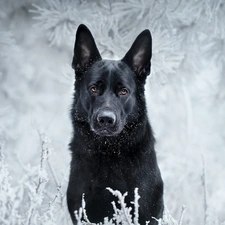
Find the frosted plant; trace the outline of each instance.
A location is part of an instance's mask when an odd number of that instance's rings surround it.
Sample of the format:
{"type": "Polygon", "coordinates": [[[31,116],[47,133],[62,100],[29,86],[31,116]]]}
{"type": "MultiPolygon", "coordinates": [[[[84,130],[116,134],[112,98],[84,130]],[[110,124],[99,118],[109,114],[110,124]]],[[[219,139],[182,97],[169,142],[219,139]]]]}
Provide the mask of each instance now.
{"type": "MultiPolygon", "coordinates": [[[[15,78],[15,74],[19,74],[20,72],[18,68],[21,68],[18,66],[23,64],[23,52],[21,47],[17,44],[15,39],[15,35],[10,29],[6,30],[0,26],[0,98],[1,104],[0,109],[3,112],[0,112],[0,116],[4,114],[4,112],[11,116],[11,120],[0,120],[4,129],[7,125],[15,121],[14,115],[13,108],[16,104],[16,99],[20,96],[16,90],[8,87],[16,82],[15,81],[18,77],[15,78]],[[12,103],[15,103],[13,106],[12,107],[12,103]],[[9,85],[10,81],[12,83],[9,85]]],[[[27,74],[23,71],[25,73],[22,73],[23,78],[27,79],[27,74]]],[[[24,90],[22,91],[26,91],[25,87],[24,90]]],[[[6,133],[6,128],[5,131],[6,133]]]]}
{"type": "MultiPolygon", "coordinates": [[[[123,3],[116,2],[111,4],[101,2],[101,6],[106,10],[103,14],[99,7],[99,6],[93,3],[91,3],[87,10],[86,2],[78,4],[69,0],[65,1],[55,1],[51,0],[46,2],[46,6],[42,6],[34,5],[35,9],[30,11],[36,14],[37,25],[41,27],[45,30],[51,45],[60,45],[63,43],[70,43],[73,47],[74,36],[74,32],[79,23],[86,23],[93,32],[103,57],[117,59],[122,57],[130,46],[131,42],[136,34],[144,29],[149,28],[153,34],[153,57],[153,75],[157,73],[157,80],[161,83],[165,82],[165,74],[174,73],[183,58],[183,54],[178,50],[180,41],[166,29],[160,29],[161,26],[160,21],[162,13],[166,14],[167,10],[164,6],[161,1],[146,1],[142,0],[138,1],[131,1],[123,3]],[[96,19],[101,17],[101,23],[96,19]],[[162,63],[167,66],[162,68],[162,63]],[[132,19],[133,23],[129,23],[132,19]],[[86,13],[88,9],[90,11],[86,13]]],[[[166,21],[172,21],[167,18],[166,21]]],[[[176,1],[175,7],[178,3],[176,1]]]]}
{"type": "Polygon", "coordinates": [[[157,219],[155,218],[156,221],[158,221],[158,225],[181,225],[182,223],[182,219],[184,210],[184,206],[182,209],[181,217],[180,218],[180,222],[177,222],[170,214],[167,208],[165,207],[163,215],[163,218],[157,219]]]}
{"type": "Polygon", "coordinates": [[[207,54],[215,59],[215,62],[223,60],[224,45],[223,45],[225,34],[225,30],[223,24],[222,24],[225,18],[225,14],[224,5],[221,0],[207,0],[205,1],[195,1],[195,3],[191,2],[181,1],[180,7],[177,11],[176,21],[174,22],[174,26],[177,30],[177,33],[180,37],[182,41],[182,48],[186,55],[185,67],[183,69],[191,71],[199,71],[204,65],[202,64],[203,60],[198,60],[202,57],[202,53],[207,52],[207,54]],[[218,56],[219,60],[214,58],[218,56]],[[191,14],[192,16],[188,16],[191,14]],[[195,43],[195,45],[192,44],[195,43]]]}
{"type": "Polygon", "coordinates": [[[36,26],[40,26],[45,32],[45,35],[47,35],[50,45],[54,45],[59,46],[63,43],[68,43],[68,39],[72,41],[74,38],[74,32],[80,23],[84,23],[86,15],[90,14],[89,9],[85,4],[78,5],[80,4],[76,1],[68,0],[63,1],[57,0],[46,0],[46,6],[40,6],[34,3],[34,9],[29,11],[35,14],[34,19],[37,20],[36,26]]]}
{"type": "Polygon", "coordinates": [[[173,31],[175,23],[174,23],[178,18],[179,13],[181,8],[183,9],[182,3],[187,5],[187,1],[181,0],[167,1],[159,0],[161,1],[148,0],[150,1],[142,0],[136,1],[134,0],[130,0],[132,1],[116,2],[112,4],[112,12],[120,22],[119,26],[122,31],[126,32],[134,29],[139,31],[148,27],[156,26],[157,27],[161,27],[164,29],[166,28],[167,31],[173,31]],[[132,21],[132,23],[129,22],[132,21]]]}
{"type": "Polygon", "coordinates": [[[60,199],[62,195],[61,185],[57,186],[56,194],[52,196],[47,192],[46,185],[50,176],[47,173],[46,166],[47,160],[49,156],[49,152],[51,149],[49,144],[49,140],[45,134],[39,134],[42,142],[42,147],[40,164],[37,166],[25,165],[27,166],[22,165],[25,173],[24,173],[23,177],[19,180],[18,185],[13,187],[11,183],[11,178],[8,171],[8,167],[4,161],[4,156],[2,152],[4,142],[0,142],[0,204],[1,208],[0,213],[0,225],[31,225],[57,225],[56,220],[60,218],[62,223],[67,224],[66,209],[65,205],[59,205],[60,199]],[[59,209],[60,211],[56,216],[55,214],[59,209]],[[44,206],[48,203],[48,207],[44,206]]]}
{"type": "Polygon", "coordinates": [[[216,37],[217,36],[224,38],[225,36],[225,30],[223,24],[223,22],[225,18],[225,10],[224,1],[222,0],[208,0],[204,1],[199,1],[199,3],[197,4],[199,12],[200,12],[199,15],[198,21],[199,19],[199,24],[201,24],[202,25],[198,27],[202,29],[204,33],[208,33],[211,32],[212,36],[216,37]],[[207,24],[210,24],[210,26],[207,26],[207,24]]]}
{"type": "Polygon", "coordinates": [[[165,6],[161,4],[160,5],[161,1],[153,1],[137,0],[139,1],[133,0],[129,0],[131,1],[121,2],[117,2],[113,3],[112,12],[117,16],[119,21],[120,21],[119,26],[121,30],[121,31],[126,32],[133,29],[134,28],[139,31],[143,29],[144,26],[149,26],[150,24],[149,23],[153,24],[158,15],[160,15],[164,10],[165,6]]]}
{"type": "Polygon", "coordinates": [[[179,67],[181,62],[184,58],[184,54],[183,52],[178,49],[180,49],[180,45],[181,39],[179,39],[174,35],[175,36],[170,36],[167,30],[160,30],[160,29],[156,27],[152,29],[153,42],[152,57],[152,67],[151,76],[157,81],[162,84],[167,82],[167,78],[169,74],[177,73],[176,72],[177,68],[179,67]]]}
{"type": "Polygon", "coordinates": [[[19,8],[28,7],[34,2],[38,0],[24,0],[16,1],[12,0],[8,0],[6,1],[0,1],[0,18],[3,19],[7,18],[10,13],[12,16],[12,13],[17,12],[15,11],[19,9],[19,8]]]}
{"type": "MultiPolygon", "coordinates": [[[[176,20],[175,26],[178,25],[183,28],[184,28],[193,24],[198,24],[201,22],[205,21],[208,23],[212,20],[215,14],[218,10],[222,1],[223,0],[219,0],[213,1],[215,0],[209,0],[201,1],[197,0],[192,2],[188,2],[184,0],[180,0],[178,6],[174,12],[177,14],[176,17],[177,22],[176,20]],[[191,14],[192,16],[189,15],[191,14]]],[[[207,26],[205,26],[201,28],[207,28],[207,26]]]]}
{"type": "Polygon", "coordinates": [[[218,1],[212,1],[213,8],[213,12],[214,14],[212,18],[211,25],[214,29],[214,36],[218,36],[224,39],[225,37],[225,30],[223,21],[225,20],[225,6],[224,1],[220,0],[216,0],[218,1]]]}
{"type": "Polygon", "coordinates": [[[61,187],[60,185],[57,189],[57,191],[52,201],[50,201],[47,209],[43,214],[44,215],[40,215],[39,220],[43,222],[41,223],[47,224],[45,223],[51,224],[55,224],[57,220],[56,221],[55,214],[57,210],[56,205],[57,205],[57,201],[60,197],[62,195],[61,191],[61,187]]]}
{"type": "MultiPolygon", "coordinates": [[[[127,207],[125,200],[126,196],[127,196],[127,192],[123,194],[120,192],[116,190],[112,190],[111,188],[107,188],[118,200],[119,207],[117,207],[115,202],[112,202],[112,206],[114,210],[114,214],[112,219],[105,218],[103,223],[99,223],[95,224],[90,222],[86,213],[85,205],[85,197],[83,194],[82,201],[82,207],[77,211],[75,211],[75,216],[77,220],[78,225],[139,225],[138,219],[139,217],[139,205],[138,200],[139,200],[141,196],[139,196],[137,187],[134,191],[134,202],[130,202],[134,205],[134,215],[131,214],[132,209],[131,207],[127,207]]],[[[182,225],[183,215],[185,208],[183,205],[182,209],[179,222],[176,221],[170,214],[166,206],[163,214],[163,218],[159,219],[153,218],[153,219],[157,220],[159,225],[182,225]]],[[[149,221],[146,221],[146,225],[149,224],[149,221]]]]}
{"type": "Polygon", "coordinates": [[[90,28],[93,33],[93,34],[98,45],[98,47],[103,58],[114,59],[120,59],[124,56],[126,51],[128,50],[129,42],[132,39],[127,35],[122,33],[119,29],[119,24],[120,22],[115,18],[109,19],[108,14],[106,15],[102,15],[101,17],[102,23],[94,22],[90,24],[90,28]]]}
{"type": "Polygon", "coordinates": [[[200,61],[199,58],[202,58],[202,53],[206,53],[205,57],[209,57],[210,61],[213,59],[220,66],[224,64],[224,44],[225,30],[222,22],[225,18],[225,13],[224,6],[221,0],[211,1],[213,0],[208,0],[206,1],[197,1],[196,4],[188,4],[187,3],[188,7],[184,7],[179,11],[185,16],[179,16],[182,20],[180,25],[178,28],[178,33],[182,40],[183,44],[183,48],[187,55],[186,67],[194,67],[194,71],[199,71],[204,65],[202,64],[203,60],[200,61]],[[192,17],[187,17],[191,13],[195,15],[195,19],[192,17]],[[187,23],[184,21],[188,18],[192,20],[187,23]],[[195,43],[196,41],[198,45],[191,45],[189,44],[195,43]]]}
{"type": "Polygon", "coordinates": [[[30,205],[28,212],[28,214],[26,220],[26,225],[35,224],[37,223],[37,219],[38,215],[36,210],[38,206],[42,204],[44,196],[43,197],[43,192],[46,184],[48,181],[48,177],[45,167],[46,160],[48,156],[48,144],[49,140],[48,139],[45,135],[41,134],[40,133],[41,141],[41,147],[42,145],[41,156],[40,165],[39,165],[37,173],[38,173],[38,180],[37,184],[32,184],[29,182],[26,183],[26,185],[29,191],[30,205]]]}
{"type": "MultiPolygon", "coordinates": [[[[126,197],[128,193],[127,192],[122,195],[121,192],[112,190],[111,188],[107,188],[112,194],[118,198],[118,203],[119,203],[121,208],[119,210],[116,206],[115,202],[112,202],[113,207],[114,211],[114,217],[119,224],[128,225],[129,225],[133,224],[132,219],[131,210],[133,209],[130,207],[128,208],[125,202],[125,197],[126,197]]],[[[135,201],[134,201],[136,205],[134,205],[135,209],[135,216],[134,220],[137,225],[138,219],[138,210],[139,206],[138,201],[139,197],[137,189],[135,191],[135,197],[136,197],[135,201]]]]}
{"type": "Polygon", "coordinates": [[[4,144],[4,141],[1,141],[0,144],[0,209],[1,207],[0,214],[0,224],[8,224],[7,218],[11,216],[11,212],[13,214],[11,211],[14,195],[13,190],[10,183],[11,182],[11,178],[8,171],[8,167],[6,163],[5,165],[3,151],[4,144]]]}
{"type": "Polygon", "coordinates": [[[224,55],[225,49],[225,36],[223,39],[219,38],[212,38],[214,39],[209,42],[208,40],[204,48],[204,52],[207,58],[213,59],[220,68],[222,69],[225,63],[225,53],[224,55]]]}
{"type": "MultiPolygon", "coordinates": [[[[139,225],[138,221],[139,213],[139,205],[138,201],[140,197],[138,193],[137,187],[134,191],[134,202],[132,202],[134,205],[134,217],[132,220],[132,216],[131,212],[132,208],[127,206],[125,202],[125,199],[127,195],[127,192],[123,194],[120,192],[116,190],[112,190],[111,188],[107,188],[107,190],[111,192],[111,194],[117,197],[120,206],[118,209],[115,202],[112,202],[112,206],[114,210],[114,214],[112,219],[105,218],[103,224],[104,225],[139,225]]],[[[86,224],[84,225],[93,224],[88,220],[88,216],[86,213],[85,206],[85,197],[83,194],[82,202],[82,206],[79,210],[75,212],[75,215],[78,222],[78,224],[86,224]],[[82,219],[83,216],[83,221],[82,219]]],[[[102,223],[97,224],[101,225],[102,223]]]]}
{"type": "MultiPolygon", "coordinates": [[[[176,1],[172,4],[167,4],[160,1],[146,1],[142,0],[138,1],[132,1],[127,2],[115,2],[112,6],[113,12],[120,22],[119,24],[120,32],[126,34],[124,40],[129,40],[128,33],[133,34],[141,31],[147,28],[151,31],[153,38],[153,48],[152,71],[151,75],[157,83],[166,83],[166,81],[168,74],[175,73],[181,62],[184,57],[184,53],[180,51],[180,45],[181,39],[167,29],[162,27],[162,25],[168,21],[171,22],[171,19],[167,18],[173,16],[173,14],[166,14],[176,7],[180,3],[176,1]],[[130,21],[134,21],[131,24],[130,21]],[[163,23],[162,19],[165,21],[163,23]]],[[[163,26],[166,27],[171,27],[173,24],[168,24],[163,26]]]]}
{"type": "MultiPolygon", "coordinates": [[[[0,53],[0,66],[2,66],[1,64],[3,64],[5,63],[10,59],[16,55],[20,54],[20,49],[16,43],[14,37],[13,38],[13,33],[11,31],[7,31],[0,27],[0,49],[1,49],[0,53]]],[[[0,68],[1,71],[1,67],[0,68]]]]}

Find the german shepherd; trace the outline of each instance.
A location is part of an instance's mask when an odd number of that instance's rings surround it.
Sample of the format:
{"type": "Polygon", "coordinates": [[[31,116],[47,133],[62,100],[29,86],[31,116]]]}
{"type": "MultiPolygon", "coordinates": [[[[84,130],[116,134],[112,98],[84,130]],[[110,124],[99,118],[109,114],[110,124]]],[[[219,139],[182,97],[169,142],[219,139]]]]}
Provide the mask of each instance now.
{"type": "Polygon", "coordinates": [[[151,217],[161,218],[164,209],[163,200],[163,183],[158,165],[154,148],[154,139],[153,132],[148,119],[144,91],[146,78],[150,73],[152,50],[152,38],[149,30],[145,30],[140,33],[122,60],[106,60],[102,59],[91,33],[87,27],[81,24],[77,29],[72,66],[75,71],[75,88],[74,99],[71,112],[71,117],[74,131],[70,147],[72,154],[71,166],[69,182],[67,193],[67,199],[68,207],[73,223],[76,224],[76,220],[73,212],[81,207],[82,198],[82,194],[85,193],[86,209],[89,220],[94,223],[103,222],[105,217],[112,218],[114,213],[111,203],[118,200],[105,188],[109,187],[122,193],[128,192],[126,202],[129,207],[133,206],[132,203],[134,196],[134,189],[137,188],[140,196],[139,223],[144,225],[146,221],[150,221],[150,225],[154,225],[158,223],[151,217]]]}

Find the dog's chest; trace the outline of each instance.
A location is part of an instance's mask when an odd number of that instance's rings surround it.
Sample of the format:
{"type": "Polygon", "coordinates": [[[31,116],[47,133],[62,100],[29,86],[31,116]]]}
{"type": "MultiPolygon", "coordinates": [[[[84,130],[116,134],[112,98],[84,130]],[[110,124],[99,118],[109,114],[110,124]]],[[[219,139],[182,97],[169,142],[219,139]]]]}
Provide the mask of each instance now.
{"type": "Polygon", "coordinates": [[[115,155],[105,155],[101,154],[91,159],[91,163],[89,163],[89,171],[87,171],[89,174],[90,180],[87,180],[87,184],[92,191],[99,188],[99,187],[103,188],[110,187],[116,189],[128,190],[131,186],[133,187],[136,183],[137,178],[136,175],[138,172],[137,160],[136,162],[131,158],[127,157],[125,158],[121,156],[115,155]]]}

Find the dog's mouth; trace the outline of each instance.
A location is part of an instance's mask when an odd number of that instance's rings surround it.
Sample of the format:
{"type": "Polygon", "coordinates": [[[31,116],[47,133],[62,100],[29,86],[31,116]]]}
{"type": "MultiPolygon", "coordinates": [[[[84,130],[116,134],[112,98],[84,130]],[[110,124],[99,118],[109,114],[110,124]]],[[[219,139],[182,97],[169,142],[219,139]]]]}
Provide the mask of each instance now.
{"type": "Polygon", "coordinates": [[[122,123],[115,124],[112,126],[99,126],[99,124],[97,123],[91,122],[90,127],[91,125],[91,130],[96,134],[100,136],[115,136],[121,133],[121,132],[123,128],[123,127],[122,123]]]}
{"type": "Polygon", "coordinates": [[[121,133],[116,130],[111,130],[106,128],[103,128],[99,129],[92,129],[95,133],[96,134],[100,136],[115,136],[119,134],[119,133],[121,133]]]}

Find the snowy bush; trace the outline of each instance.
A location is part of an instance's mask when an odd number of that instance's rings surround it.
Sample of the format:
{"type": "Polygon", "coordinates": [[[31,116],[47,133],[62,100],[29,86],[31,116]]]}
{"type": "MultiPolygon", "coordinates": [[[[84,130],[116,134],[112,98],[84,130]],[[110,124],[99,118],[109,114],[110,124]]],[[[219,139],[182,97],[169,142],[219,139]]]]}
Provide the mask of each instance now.
{"type": "MultiPolygon", "coordinates": [[[[12,185],[11,178],[8,170],[8,166],[5,162],[4,155],[4,143],[1,143],[0,150],[0,204],[1,208],[0,213],[0,224],[5,225],[18,225],[22,224],[31,225],[37,225],[41,224],[52,225],[58,224],[56,220],[61,218],[61,223],[66,224],[69,217],[64,216],[68,213],[62,212],[67,208],[62,206],[65,204],[65,195],[62,194],[61,185],[56,183],[54,193],[49,192],[49,190],[46,186],[49,180],[49,170],[47,173],[47,163],[51,169],[51,165],[49,159],[50,150],[48,138],[44,134],[40,134],[42,150],[41,151],[40,161],[39,165],[22,165],[25,174],[17,181],[16,185],[12,185]]],[[[50,177],[54,178],[53,172],[50,177]]]]}
{"type": "MultiPolygon", "coordinates": [[[[130,203],[134,204],[133,209],[133,214],[131,213],[132,209],[131,207],[127,207],[127,205],[125,201],[126,195],[127,197],[127,192],[123,194],[120,192],[116,190],[112,190],[111,188],[107,188],[111,193],[113,195],[117,197],[118,199],[118,203],[119,207],[117,206],[116,206],[115,202],[112,202],[112,206],[114,210],[114,213],[113,218],[110,219],[106,217],[103,223],[99,223],[95,225],[139,225],[139,205],[138,200],[139,200],[141,196],[139,196],[137,187],[134,191],[134,201],[130,203]]],[[[78,225],[89,225],[94,224],[89,221],[88,216],[86,213],[85,206],[85,197],[83,194],[82,203],[82,207],[78,210],[80,211],[75,211],[75,215],[77,220],[78,225]]],[[[172,217],[169,213],[166,207],[163,214],[163,218],[159,219],[154,218],[158,223],[160,225],[181,225],[182,221],[183,213],[185,208],[183,207],[179,223],[175,220],[172,217]]],[[[149,221],[146,221],[146,225],[149,224],[149,221]]]]}

